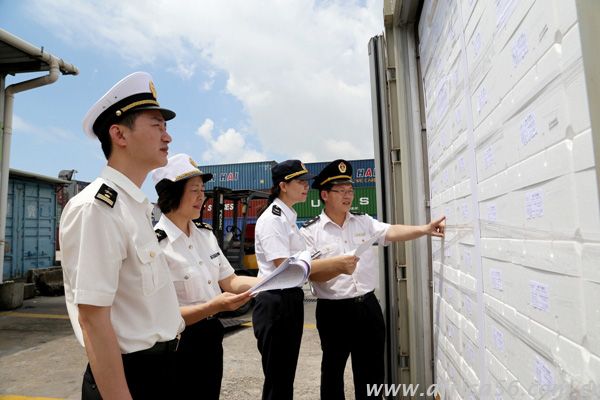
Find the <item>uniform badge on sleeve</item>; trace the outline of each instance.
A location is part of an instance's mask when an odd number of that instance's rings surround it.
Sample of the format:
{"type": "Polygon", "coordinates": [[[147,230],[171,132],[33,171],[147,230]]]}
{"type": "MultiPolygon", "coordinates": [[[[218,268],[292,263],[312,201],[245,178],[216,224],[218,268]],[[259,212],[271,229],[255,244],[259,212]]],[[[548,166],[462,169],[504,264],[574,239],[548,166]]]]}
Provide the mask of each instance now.
{"type": "Polygon", "coordinates": [[[280,207],[276,205],[273,205],[272,208],[272,213],[277,216],[281,216],[282,211],[280,207]]]}
{"type": "Polygon", "coordinates": [[[314,217],[307,221],[302,224],[302,228],[306,228],[315,223],[320,219],[320,216],[318,215],[314,217]]]}
{"type": "Polygon", "coordinates": [[[197,228],[201,229],[205,229],[210,230],[212,231],[212,227],[210,224],[202,222],[196,221],[194,221],[194,225],[195,224],[197,228]]]}
{"type": "Polygon", "coordinates": [[[158,242],[159,242],[166,238],[167,236],[166,232],[165,231],[160,229],[156,229],[155,231],[158,242]]]}
{"type": "Polygon", "coordinates": [[[213,259],[219,256],[220,254],[220,252],[217,252],[213,254],[211,256],[210,254],[210,259],[213,259]]]}
{"type": "Polygon", "coordinates": [[[102,184],[99,190],[95,196],[95,198],[106,204],[112,208],[114,208],[118,193],[113,189],[105,184],[102,184]]]}

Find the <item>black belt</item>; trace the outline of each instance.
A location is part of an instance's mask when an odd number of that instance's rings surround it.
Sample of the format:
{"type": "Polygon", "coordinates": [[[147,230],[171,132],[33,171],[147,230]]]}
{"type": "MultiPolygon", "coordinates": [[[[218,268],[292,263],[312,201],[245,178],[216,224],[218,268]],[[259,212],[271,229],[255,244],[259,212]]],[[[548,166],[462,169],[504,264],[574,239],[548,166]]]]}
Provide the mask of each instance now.
{"type": "Polygon", "coordinates": [[[340,304],[343,303],[360,303],[364,302],[372,297],[375,298],[374,291],[371,291],[367,293],[366,294],[351,298],[339,299],[323,299],[319,298],[317,302],[324,302],[333,304],[334,303],[340,304]]]}
{"type": "Polygon", "coordinates": [[[154,354],[171,353],[176,351],[178,347],[179,343],[180,336],[178,333],[177,337],[169,341],[161,342],[156,342],[152,347],[133,353],[129,354],[146,354],[144,355],[154,354]]]}

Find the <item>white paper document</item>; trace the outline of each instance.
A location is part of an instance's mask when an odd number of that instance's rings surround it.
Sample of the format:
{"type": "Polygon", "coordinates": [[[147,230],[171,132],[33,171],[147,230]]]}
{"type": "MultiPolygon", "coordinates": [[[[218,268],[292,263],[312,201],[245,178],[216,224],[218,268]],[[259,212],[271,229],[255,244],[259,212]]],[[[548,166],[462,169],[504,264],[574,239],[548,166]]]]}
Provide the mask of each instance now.
{"type": "Polygon", "coordinates": [[[349,253],[354,256],[358,257],[370,248],[374,243],[378,241],[382,234],[378,234],[371,237],[362,243],[352,252],[349,253]]]}
{"type": "Polygon", "coordinates": [[[298,287],[306,282],[310,273],[311,258],[308,251],[302,251],[288,258],[282,263],[271,273],[263,278],[260,282],[250,289],[251,296],[255,296],[259,293],[263,291],[278,289],[284,289],[298,287]]]}

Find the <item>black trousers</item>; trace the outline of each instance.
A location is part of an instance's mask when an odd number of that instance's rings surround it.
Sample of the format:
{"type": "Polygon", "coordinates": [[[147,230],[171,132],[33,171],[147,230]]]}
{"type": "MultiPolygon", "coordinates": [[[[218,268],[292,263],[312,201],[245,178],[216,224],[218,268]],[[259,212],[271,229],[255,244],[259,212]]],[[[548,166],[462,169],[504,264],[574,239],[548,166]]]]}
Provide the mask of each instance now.
{"type": "Polygon", "coordinates": [[[175,354],[176,388],[173,392],[177,395],[169,398],[188,399],[219,400],[223,371],[223,345],[224,327],[218,318],[203,320],[189,326],[182,332],[178,350],[175,354]]]}
{"type": "MultiPolygon", "coordinates": [[[[128,354],[123,354],[122,357],[125,375],[128,387],[133,399],[159,399],[172,398],[173,390],[175,386],[174,375],[174,354],[176,347],[176,341],[162,343],[157,343],[153,348],[128,354]]],[[[96,385],[89,363],[83,376],[82,391],[82,400],[97,400],[102,398],[96,385]]]]}
{"type": "Polygon", "coordinates": [[[262,364],[265,377],[262,396],[262,400],[285,400],[293,398],[293,387],[303,330],[304,316],[304,309],[303,304],[304,294],[301,288],[268,291],[258,294],[253,313],[253,326],[259,352],[262,356],[262,364]]]}
{"type": "Polygon", "coordinates": [[[367,396],[367,384],[383,384],[385,372],[384,366],[385,326],[382,311],[375,295],[371,292],[363,296],[354,299],[334,300],[318,299],[316,310],[316,320],[323,353],[321,368],[321,400],[333,400],[344,399],[344,371],[348,357],[351,355],[352,367],[356,399],[375,399],[367,396]]]}

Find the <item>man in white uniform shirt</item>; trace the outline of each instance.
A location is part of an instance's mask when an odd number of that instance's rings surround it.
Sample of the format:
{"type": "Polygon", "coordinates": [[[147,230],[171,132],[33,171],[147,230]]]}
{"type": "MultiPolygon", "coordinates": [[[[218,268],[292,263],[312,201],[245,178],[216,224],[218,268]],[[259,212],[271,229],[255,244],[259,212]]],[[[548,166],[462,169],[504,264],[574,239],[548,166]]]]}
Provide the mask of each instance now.
{"type": "Polygon", "coordinates": [[[99,139],[108,162],[101,175],[68,203],[61,215],[60,236],[66,304],[77,339],[85,347],[89,362],[83,379],[82,399],[168,398],[172,383],[170,376],[172,354],[177,348],[179,334],[184,326],[164,255],[160,248],[151,224],[151,205],[140,188],[149,171],[166,164],[170,137],[166,129],[166,121],[174,118],[175,113],[159,106],[154,85],[149,73],[137,72],[122,79],[91,107],[84,120],[84,130],[88,136],[99,139]]]}
{"type": "MultiPolygon", "coordinates": [[[[341,274],[325,271],[321,274],[311,274],[311,283],[317,298],[316,320],[323,353],[321,368],[321,399],[333,400],[344,399],[344,385],[343,376],[347,359],[351,355],[356,399],[367,399],[367,384],[382,384],[384,380],[384,352],[385,330],[383,314],[374,292],[379,283],[378,268],[373,250],[369,249],[361,255],[356,268],[352,274],[341,274]]],[[[350,212],[354,193],[352,183],[352,165],[344,160],[335,160],[324,168],[314,180],[312,187],[318,190],[325,207],[320,215],[306,222],[300,231],[306,242],[308,250],[320,257],[330,257],[354,251],[361,243],[377,235],[379,244],[415,239],[424,235],[444,236],[444,217],[425,225],[419,226],[391,225],[380,222],[367,215],[350,212]]]]}

